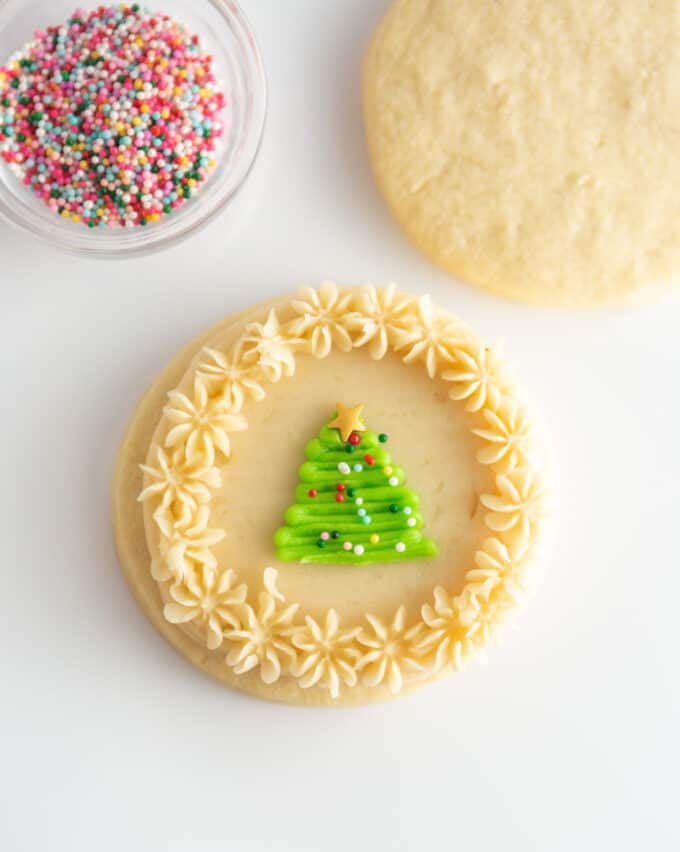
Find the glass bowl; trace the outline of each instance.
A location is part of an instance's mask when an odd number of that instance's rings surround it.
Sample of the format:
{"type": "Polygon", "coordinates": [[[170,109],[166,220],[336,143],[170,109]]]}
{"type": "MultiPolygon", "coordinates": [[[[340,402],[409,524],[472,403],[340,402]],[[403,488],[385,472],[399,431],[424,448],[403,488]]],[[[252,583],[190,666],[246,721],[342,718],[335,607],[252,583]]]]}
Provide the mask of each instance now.
{"type": "MultiPolygon", "coordinates": [[[[68,252],[92,257],[115,258],[145,255],[172,246],[207,224],[229,203],[246,178],[258,154],[266,113],[266,81],[259,51],[248,21],[236,3],[228,0],[148,0],[143,6],[168,14],[184,24],[201,38],[203,47],[214,56],[216,74],[227,99],[225,114],[225,134],[217,153],[217,165],[200,189],[176,211],[145,227],[115,227],[93,230],[61,218],[36,197],[0,158],[0,217],[24,231],[68,252]]],[[[105,0],[0,0],[0,65],[32,38],[35,30],[66,21],[76,8],[88,10],[103,5],[116,5],[105,0]]]]}

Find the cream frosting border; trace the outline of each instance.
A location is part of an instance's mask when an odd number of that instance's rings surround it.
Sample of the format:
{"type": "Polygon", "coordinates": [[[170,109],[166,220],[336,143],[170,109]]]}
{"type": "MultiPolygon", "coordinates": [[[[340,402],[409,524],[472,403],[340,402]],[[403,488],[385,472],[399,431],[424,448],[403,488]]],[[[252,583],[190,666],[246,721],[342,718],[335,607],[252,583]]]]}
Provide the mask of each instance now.
{"type": "Polygon", "coordinates": [[[318,289],[304,288],[297,297],[276,307],[291,308],[294,318],[282,324],[274,307],[264,323],[250,322],[238,340],[225,351],[204,347],[193,375],[192,392],[170,391],[160,426],[167,427],[162,445],[153,442],[143,469],[145,486],[138,499],[151,505],[154,530],[159,548],[150,568],[164,602],[164,616],[212,651],[226,646],[225,663],[238,675],[258,668],[263,683],[272,684],[282,677],[293,677],[301,688],[325,687],[335,699],[343,687],[387,685],[394,694],[413,681],[434,677],[447,668],[458,670],[497,640],[501,629],[522,604],[528,593],[527,567],[535,551],[546,508],[545,490],[538,472],[535,435],[530,418],[492,348],[483,344],[463,322],[433,305],[428,296],[414,297],[390,287],[340,287],[327,281],[318,289]],[[209,526],[211,497],[221,484],[220,463],[230,456],[229,433],[248,428],[242,409],[247,399],[257,402],[264,398],[266,384],[294,374],[297,355],[325,358],[335,346],[345,353],[364,346],[377,361],[390,350],[400,353],[405,363],[420,363],[432,379],[438,376],[451,385],[449,396],[474,416],[474,433],[482,442],[476,459],[494,473],[494,490],[481,496],[485,524],[493,534],[480,544],[459,594],[436,586],[430,603],[422,605],[419,619],[409,624],[405,605],[386,621],[366,612],[362,624],[346,626],[332,607],[318,622],[278,592],[276,570],[266,567],[257,596],[229,570],[219,566],[212,550],[226,532],[209,526]]]}

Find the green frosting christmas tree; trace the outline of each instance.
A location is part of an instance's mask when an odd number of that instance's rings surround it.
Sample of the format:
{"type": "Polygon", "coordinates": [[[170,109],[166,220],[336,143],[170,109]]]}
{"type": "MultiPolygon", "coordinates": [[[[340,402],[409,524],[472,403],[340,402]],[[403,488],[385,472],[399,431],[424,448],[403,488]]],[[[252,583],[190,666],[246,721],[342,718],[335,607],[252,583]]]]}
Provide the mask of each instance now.
{"type": "Polygon", "coordinates": [[[366,431],[361,416],[364,405],[347,407],[338,402],[338,412],[306,447],[306,460],[299,470],[300,483],[295,492],[296,503],[288,509],[285,516],[286,526],[277,530],[274,537],[278,559],[287,562],[365,565],[376,562],[387,562],[433,557],[437,552],[436,544],[421,533],[423,519],[418,510],[418,496],[404,485],[404,470],[394,465],[386,448],[389,436],[366,431]]]}

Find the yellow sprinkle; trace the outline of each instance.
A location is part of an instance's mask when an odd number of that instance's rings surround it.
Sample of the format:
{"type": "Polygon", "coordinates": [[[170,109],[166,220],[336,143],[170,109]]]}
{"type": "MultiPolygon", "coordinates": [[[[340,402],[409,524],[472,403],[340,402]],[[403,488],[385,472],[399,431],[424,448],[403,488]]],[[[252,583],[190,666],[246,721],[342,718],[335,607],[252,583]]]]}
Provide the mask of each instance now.
{"type": "Polygon", "coordinates": [[[211,159],[208,164],[209,168],[214,168],[216,164],[216,161],[213,159],[211,159]]]}
{"type": "Polygon", "coordinates": [[[170,111],[167,107],[162,110],[161,114],[163,119],[168,119],[170,116],[170,111]]]}
{"type": "Polygon", "coordinates": [[[125,162],[125,158],[123,155],[119,155],[116,159],[117,159],[117,162],[122,164],[123,163],[125,162]]]}
{"type": "Polygon", "coordinates": [[[71,217],[71,218],[74,223],[78,223],[80,220],[80,216],[77,214],[73,214],[71,217]]]}
{"type": "Polygon", "coordinates": [[[157,213],[151,213],[147,218],[152,221],[159,221],[160,217],[161,216],[157,213]]]}
{"type": "Polygon", "coordinates": [[[67,219],[68,217],[69,219],[70,214],[68,210],[64,209],[61,214],[62,217],[67,219]]]}
{"type": "Polygon", "coordinates": [[[140,155],[138,159],[139,159],[139,163],[144,166],[147,162],[148,164],[148,160],[145,156],[141,155],[140,155]]]}
{"type": "Polygon", "coordinates": [[[162,58],[159,62],[160,66],[164,68],[168,66],[169,65],[169,61],[165,58],[162,58]]]}
{"type": "Polygon", "coordinates": [[[200,78],[204,76],[205,73],[203,69],[199,67],[199,68],[196,69],[195,74],[196,78],[200,78]]]}
{"type": "Polygon", "coordinates": [[[196,181],[193,179],[189,179],[188,182],[189,187],[193,189],[196,185],[196,181]]]}
{"type": "Polygon", "coordinates": [[[105,211],[103,208],[101,208],[96,211],[96,215],[103,218],[105,211]]]}
{"type": "Polygon", "coordinates": [[[125,129],[125,125],[121,122],[117,122],[115,126],[115,130],[116,129],[118,133],[124,133],[125,129]]]}
{"type": "Polygon", "coordinates": [[[141,48],[144,47],[144,42],[142,38],[137,38],[135,42],[137,46],[141,48]]]}
{"type": "Polygon", "coordinates": [[[179,69],[178,75],[180,78],[185,79],[187,75],[187,73],[185,69],[181,69],[180,71],[179,69]]]}
{"type": "Polygon", "coordinates": [[[178,86],[174,88],[173,92],[176,98],[181,96],[183,91],[181,87],[178,86]]]}
{"type": "Polygon", "coordinates": [[[140,120],[139,116],[135,116],[132,121],[133,126],[139,126],[141,123],[141,118],[140,120]]]}
{"type": "Polygon", "coordinates": [[[148,104],[144,104],[140,107],[140,111],[145,114],[149,112],[149,108],[148,104]]]}
{"type": "Polygon", "coordinates": [[[383,473],[388,476],[392,475],[393,469],[392,467],[388,465],[383,468],[383,473]]]}
{"type": "Polygon", "coordinates": [[[372,534],[370,537],[370,542],[373,544],[378,544],[380,540],[380,536],[377,534],[372,534]]]}
{"type": "Polygon", "coordinates": [[[142,88],[142,84],[143,85],[141,80],[137,79],[134,84],[134,88],[137,90],[139,90],[142,88]]]}

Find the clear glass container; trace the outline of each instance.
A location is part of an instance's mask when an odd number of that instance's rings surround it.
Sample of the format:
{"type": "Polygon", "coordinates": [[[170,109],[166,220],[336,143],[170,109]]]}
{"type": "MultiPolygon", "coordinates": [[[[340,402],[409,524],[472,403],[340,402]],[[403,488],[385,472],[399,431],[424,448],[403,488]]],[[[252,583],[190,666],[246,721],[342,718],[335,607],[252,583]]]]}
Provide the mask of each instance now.
{"type": "MultiPolygon", "coordinates": [[[[0,217],[18,228],[68,252],[93,257],[113,258],[145,255],[172,246],[207,224],[228,204],[245,180],[257,156],[266,117],[266,81],[260,54],[253,33],[241,9],[231,0],[147,0],[143,6],[168,14],[201,38],[203,47],[214,56],[216,74],[227,100],[224,137],[217,152],[217,166],[197,192],[176,211],[145,227],[90,229],[59,217],[31,192],[0,157],[0,217]]],[[[103,5],[116,5],[105,0],[0,0],[0,66],[32,39],[34,31],[66,21],[76,8],[88,10],[103,5]]]]}

